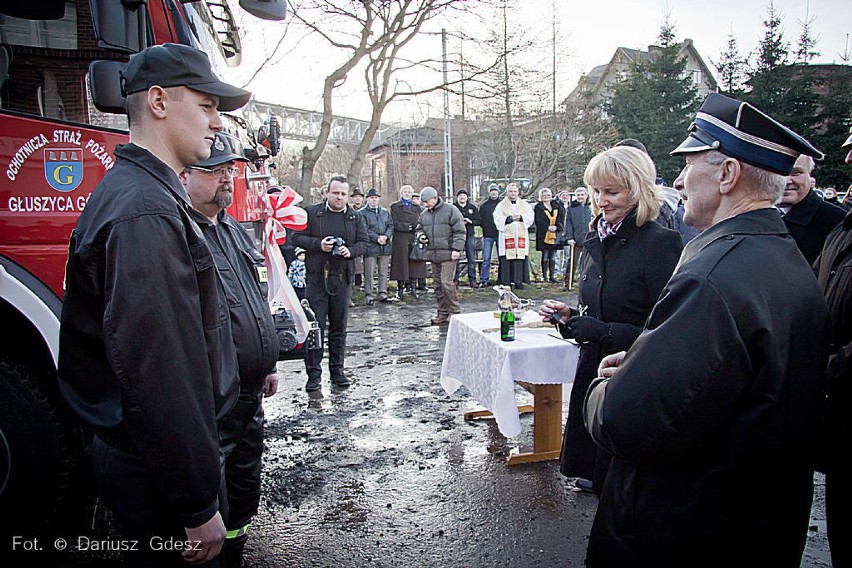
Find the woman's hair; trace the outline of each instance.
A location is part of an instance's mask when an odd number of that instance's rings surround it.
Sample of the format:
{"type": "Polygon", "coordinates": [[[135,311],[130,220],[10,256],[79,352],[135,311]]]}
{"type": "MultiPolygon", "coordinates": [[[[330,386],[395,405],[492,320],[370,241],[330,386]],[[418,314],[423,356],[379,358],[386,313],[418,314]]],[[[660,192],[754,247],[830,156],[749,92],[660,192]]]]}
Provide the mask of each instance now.
{"type": "MultiPolygon", "coordinates": [[[[587,166],[584,175],[584,182],[592,192],[598,192],[600,187],[613,186],[628,189],[628,205],[636,208],[636,225],[640,226],[647,222],[657,218],[660,208],[660,198],[656,185],[656,169],[649,156],[638,149],[628,146],[618,146],[604,151],[593,157],[587,166]]],[[[591,205],[594,216],[599,213],[597,202],[593,195],[591,205]]]]}

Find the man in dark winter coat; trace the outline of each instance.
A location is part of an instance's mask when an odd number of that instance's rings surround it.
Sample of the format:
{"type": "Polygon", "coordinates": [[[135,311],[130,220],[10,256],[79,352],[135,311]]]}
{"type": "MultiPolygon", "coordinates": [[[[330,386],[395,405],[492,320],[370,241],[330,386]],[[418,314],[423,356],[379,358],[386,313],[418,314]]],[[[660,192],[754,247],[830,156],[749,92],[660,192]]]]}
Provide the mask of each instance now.
{"type": "Polygon", "coordinates": [[[498,185],[492,182],[489,187],[487,200],[481,204],[479,210],[482,227],[483,238],[482,239],[482,262],[480,270],[480,287],[485,287],[489,284],[492,255],[499,236],[499,232],[494,222],[493,215],[495,209],[500,202],[499,197],[500,193],[498,185]]]}
{"type": "Polygon", "coordinates": [[[387,302],[389,299],[387,291],[389,268],[392,247],[391,243],[394,231],[394,226],[389,211],[379,205],[380,193],[372,187],[368,192],[366,197],[367,205],[360,212],[365,221],[369,241],[364,256],[365,280],[365,301],[367,305],[372,305],[374,301],[373,294],[373,275],[378,266],[378,298],[380,302],[387,302]]]}
{"type": "MultiPolygon", "coordinates": [[[[852,566],[852,469],[847,453],[852,441],[852,330],[852,259],[848,253],[852,248],[852,212],[831,233],[826,240],[824,248],[815,265],[818,272],[818,279],[825,296],[832,322],[831,356],[829,361],[827,377],[828,383],[826,425],[822,462],[826,476],[826,507],[828,536],[833,566],[852,566]]],[[[849,149],[844,161],[852,166],[852,130],[843,147],[849,149]]]]}
{"type": "MultiPolygon", "coordinates": [[[[465,249],[465,254],[467,266],[468,282],[469,286],[473,288],[479,287],[476,277],[477,268],[476,263],[475,238],[474,228],[481,225],[480,213],[477,207],[468,200],[469,196],[466,189],[459,189],[457,194],[455,207],[462,213],[466,231],[465,249]]],[[[462,264],[458,261],[453,282],[458,283],[462,264]]]]}
{"type": "Polygon", "coordinates": [[[466,235],[463,218],[459,210],[439,197],[435,189],[427,186],[420,193],[425,210],[420,214],[419,228],[421,233],[420,241],[427,244],[426,258],[432,265],[434,290],[437,302],[437,316],[430,321],[434,325],[443,325],[448,323],[451,316],[460,312],[457,292],[453,280],[456,264],[464,247],[466,235]]]}
{"type": "MultiPolygon", "coordinates": [[[[355,258],[363,254],[368,243],[367,230],[361,214],[347,205],[349,186],[344,176],[334,176],[329,180],[326,201],[305,207],[309,221],[305,229],[293,234],[293,244],[306,250],[306,297],[315,313],[324,336],[327,340],[329,355],[329,370],[333,386],[347,387],[350,383],[344,372],[344,362],[346,342],[346,331],[352,283],[355,272],[355,258]],[[324,333],[328,319],[328,335],[324,333]]],[[[309,392],[320,390],[323,351],[322,347],[306,352],[305,364],[308,378],[305,389],[309,392]]]]}
{"type": "Polygon", "coordinates": [[[574,197],[566,209],[564,232],[568,246],[564,250],[563,267],[562,271],[564,283],[567,287],[569,280],[569,270],[577,271],[579,267],[579,257],[583,249],[583,244],[587,235],[590,230],[591,212],[588,201],[589,195],[588,189],[584,187],[579,187],[575,190],[574,197]],[[568,254],[574,254],[569,259],[568,254]]]}
{"type": "Polygon", "coordinates": [[[254,241],[245,228],[224,210],[233,202],[234,178],[240,171],[234,167],[236,161],[249,162],[236,152],[237,146],[233,137],[217,132],[210,157],[184,169],[179,176],[190,197],[194,210],[192,214],[211,248],[223,286],[223,300],[230,317],[240,379],[240,392],[236,404],[220,423],[219,432],[220,443],[225,459],[225,491],[228,506],[226,524],[228,532],[220,558],[221,568],[240,568],[249,525],[258,510],[260,500],[264,417],[262,398],[276,393],[278,381],[276,366],[279,349],[279,342],[267,298],[268,289],[264,256],[256,249],[254,241]]]}
{"type": "Polygon", "coordinates": [[[101,500],[111,510],[122,537],[140,541],[139,551],[129,560],[150,566],[179,566],[204,563],[217,556],[227,535],[218,498],[221,482],[220,450],[217,423],[232,407],[239,389],[230,319],[219,301],[218,281],[212,251],[191,216],[191,204],[177,175],[187,166],[209,157],[216,133],[224,128],[217,110],[233,111],[247,102],[251,94],[217,80],[205,53],[183,45],[163,44],[133,54],[122,74],[129,118],[130,143],[115,148],[116,162],[95,188],[70,237],[59,341],[60,390],[71,411],[95,432],[91,456],[94,481],[101,500]],[[184,552],[154,551],[147,545],[154,536],[193,544],[184,552]]]}
{"type": "Polygon", "coordinates": [[[822,384],[827,342],[827,312],[813,272],[796,247],[774,207],[798,153],[822,156],[811,144],[748,104],[713,93],[704,100],[686,139],[672,154],[685,156],[686,165],[674,185],[683,189],[686,222],[704,231],[687,245],[642,334],[627,352],[606,357],[586,396],[585,423],[596,442],[614,454],[588,542],[587,566],[722,566],[731,564],[799,567],[806,539],[813,493],[814,448],[824,397],[822,384]]]}
{"type": "Polygon", "coordinates": [[[787,178],[785,190],[777,206],[783,214],[784,223],[807,261],[811,265],[819,254],[829,233],[842,221],[846,213],[844,209],[823,200],[811,187],[811,174],[815,161],[809,156],[801,154],[796,161],[792,172],[787,178]]]}

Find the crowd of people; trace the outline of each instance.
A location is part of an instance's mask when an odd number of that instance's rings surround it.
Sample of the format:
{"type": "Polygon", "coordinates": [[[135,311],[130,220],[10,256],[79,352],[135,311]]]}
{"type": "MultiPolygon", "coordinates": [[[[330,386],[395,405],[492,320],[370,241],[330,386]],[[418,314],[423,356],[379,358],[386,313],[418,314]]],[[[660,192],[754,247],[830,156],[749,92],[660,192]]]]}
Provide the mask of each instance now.
{"type": "MultiPolygon", "coordinates": [[[[849,464],[842,456],[849,434],[852,333],[852,280],[849,257],[852,223],[834,195],[815,193],[814,166],[824,155],[804,138],[751,105],[714,93],[706,97],[683,143],[671,151],[686,161],[672,187],[658,177],[653,161],[640,141],[626,140],[592,158],[574,194],[541,189],[535,207],[522,197],[517,183],[489,187],[487,199],[477,206],[463,188],[450,204],[435,188],[400,187],[398,201],[384,209],[378,189],[362,194],[340,175],[329,179],[320,202],[306,206],[307,226],[289,235],[293,252],[289,273],[297,293],[308,301],[327,344],[330,381],[338,389],[352,384],[345,371],[346,330],[354,286],[364,285],[366,305],[393,301],[388,281],[397,282],[396,301],[423,291],[430,266],[437,312],[430,323],[445,326],[458,311],[459,260],[465,258],[468,285],[475,288],[495,282],[521,289],[530,282],[530,232],[533,228],[544,282],[568,282],[578,270],[578,305],[547,300],[539,313],[581,349],[564,434],[560,471],[600,499],[585,558],[588,566],[760,565],[798,566],[805,545],[816,469],[825,472],[829,542],[834,566],[851,566],[849,464]],[[481,228],[481,265],[476,257],[477,227],[481,228]],[[496,279],[491,278],[494,245],[498,256],[496,279]]],[[[264,261],[247,232],[227,214],[240,155],[217,114],[244,105],[251,94],[216,78],[203,51],[167,43],[132,55],[124,73],[131,141],[116,148],[116,163],[92,194],[71,236],[60,332],[59,386],[70,411],[91,429],[94,483],[122,535],[144,542],[158,534],[194,544],[170,555],[143,549],[127,558],[135,566],[201,565],[218,557],[219,566],[238,566],[259,501],[263,426],[262,398],[276,393],[278,342],[268,305],[264,261]],[[140,347],[138,329],[155,330],[140,347]]],[[[322,387],[322,346],[305,352],[306,392],[322,387]]]]}

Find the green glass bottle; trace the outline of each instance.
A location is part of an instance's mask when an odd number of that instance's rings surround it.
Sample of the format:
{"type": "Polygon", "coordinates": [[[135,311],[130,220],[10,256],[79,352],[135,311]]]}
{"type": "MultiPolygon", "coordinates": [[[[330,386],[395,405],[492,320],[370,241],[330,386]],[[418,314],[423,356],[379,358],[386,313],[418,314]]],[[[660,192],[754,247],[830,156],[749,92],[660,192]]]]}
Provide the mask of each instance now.
{"type": "Polygon", "coordinates": [[[502,294],[499,305],[500,307],[500,320],[501,324],[500,329],[502,341],[515,341],[515,315],[512,304],[511,299],[507,294],[502,294]]]}

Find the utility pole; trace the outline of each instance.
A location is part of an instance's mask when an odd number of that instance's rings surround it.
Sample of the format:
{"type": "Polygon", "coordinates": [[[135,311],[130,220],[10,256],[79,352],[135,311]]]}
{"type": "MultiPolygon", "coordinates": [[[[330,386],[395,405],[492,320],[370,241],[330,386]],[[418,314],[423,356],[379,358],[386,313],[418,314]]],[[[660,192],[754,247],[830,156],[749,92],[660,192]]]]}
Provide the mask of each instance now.
{"type": "Polygon", "coordinates": [[[556,7],[555,0],[552,0],[552,101],[552,110],[554,117],[556,114],[556,105],[557,107],[556,98],[556,7]]]}
{"type": "Polygon", "coordinates": [[[447,46],[447,39],[446,30],[442,28],[443,75],[444,89],[444,163],[445,173],[444,177],[445,185],[445,198],[449,198],[454,193],[452,166],[452,151],[451,130],[449,100],[448,77],[447,46]]]}

